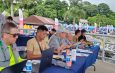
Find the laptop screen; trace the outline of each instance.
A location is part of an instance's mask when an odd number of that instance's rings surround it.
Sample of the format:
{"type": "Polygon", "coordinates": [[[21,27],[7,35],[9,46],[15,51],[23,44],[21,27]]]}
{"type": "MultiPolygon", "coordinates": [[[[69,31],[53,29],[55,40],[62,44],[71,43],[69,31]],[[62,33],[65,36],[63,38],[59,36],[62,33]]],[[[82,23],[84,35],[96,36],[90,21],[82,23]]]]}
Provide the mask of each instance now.
{"type": "Polygon", "coordinates": [[[52,60],[54,49],[50,48],[49,49],[42,51],[42,55],[41,60],[39,71],[40,73],[46,69],[47,68],[51,66],[52,62],[52,60]]]}
{"type": "Polygon", "coordinates": [[[21,73],[26,64],[27,60],[25,60],[21,62],[11,66],[7,67],[0,72],[2,73],[21,73]]]}

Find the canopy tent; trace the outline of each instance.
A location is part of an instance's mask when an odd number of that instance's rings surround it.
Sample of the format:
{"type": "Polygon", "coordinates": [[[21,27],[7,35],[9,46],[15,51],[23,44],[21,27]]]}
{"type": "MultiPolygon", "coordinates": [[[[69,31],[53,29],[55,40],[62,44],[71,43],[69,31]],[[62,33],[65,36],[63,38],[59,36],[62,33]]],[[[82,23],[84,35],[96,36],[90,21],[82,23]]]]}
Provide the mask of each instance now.
{"type": "Polygon", "coordinates": [[[29,17],[25,19],[24,18],[24,23],[29,24],[38,25],[42,25],[46,24],[53,25],[55,24],[55,21],[49,18],[44,17],[40,16],[33,15],[29,17]]]}

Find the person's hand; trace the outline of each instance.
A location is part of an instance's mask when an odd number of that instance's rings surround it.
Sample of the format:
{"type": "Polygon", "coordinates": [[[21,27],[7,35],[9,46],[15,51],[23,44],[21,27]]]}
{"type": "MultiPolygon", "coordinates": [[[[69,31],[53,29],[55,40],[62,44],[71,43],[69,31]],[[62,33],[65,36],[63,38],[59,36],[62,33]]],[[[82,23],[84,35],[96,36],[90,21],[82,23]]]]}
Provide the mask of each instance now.
{"type": "Polygon", "coordinates": [[[84,49],[86,47],[83,45],[79,45],[80,50],[81,49],[84,49]]]}
{"type": "Polygon", "coordinates": [[[76,44],[71,44],[71,46],[72,48],[76,48],[76,44]]]}
{"type": "Polygon", "coordinates": [[[66,45],[65,48],[70,48],[72,46],[70,45],[66,45]]]}

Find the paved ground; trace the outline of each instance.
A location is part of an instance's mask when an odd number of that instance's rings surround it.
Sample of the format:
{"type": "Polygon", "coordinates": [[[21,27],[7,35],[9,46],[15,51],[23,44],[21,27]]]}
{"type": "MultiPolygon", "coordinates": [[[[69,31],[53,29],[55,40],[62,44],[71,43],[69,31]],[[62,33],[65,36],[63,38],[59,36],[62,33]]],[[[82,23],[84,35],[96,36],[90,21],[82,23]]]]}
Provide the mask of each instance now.
{"type": "Polygon", "coordinates": [[[89,67],[86,71],[86,73],[115,73],[115,64],[106,63],[99,60],[98,60],[95,65],[96,66],[96,70],[95,72],[93,67],[89,67]]]}

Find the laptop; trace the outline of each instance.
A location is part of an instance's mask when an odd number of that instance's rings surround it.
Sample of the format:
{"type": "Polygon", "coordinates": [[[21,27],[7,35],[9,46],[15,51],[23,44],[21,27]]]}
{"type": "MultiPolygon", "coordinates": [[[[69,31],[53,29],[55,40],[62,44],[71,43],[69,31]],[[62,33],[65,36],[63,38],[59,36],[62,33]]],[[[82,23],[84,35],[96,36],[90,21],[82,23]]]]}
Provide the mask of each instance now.
{"type": "Polygon", "coordinates": [[[39,69],[39,73],[42,73],[44,70],[52,65],[52,61],[54,50],[55,49],[50,48],[49,49],[42,51],[42,55],[39,69]]]}
{"type": "Polygon", "coordinates": [[[22,72],[24,67],[25,67],[27,60],[25,60],[21,62],[11,66],[7,67],[0,72],[1,73],[21,73],[22,72]]]}

